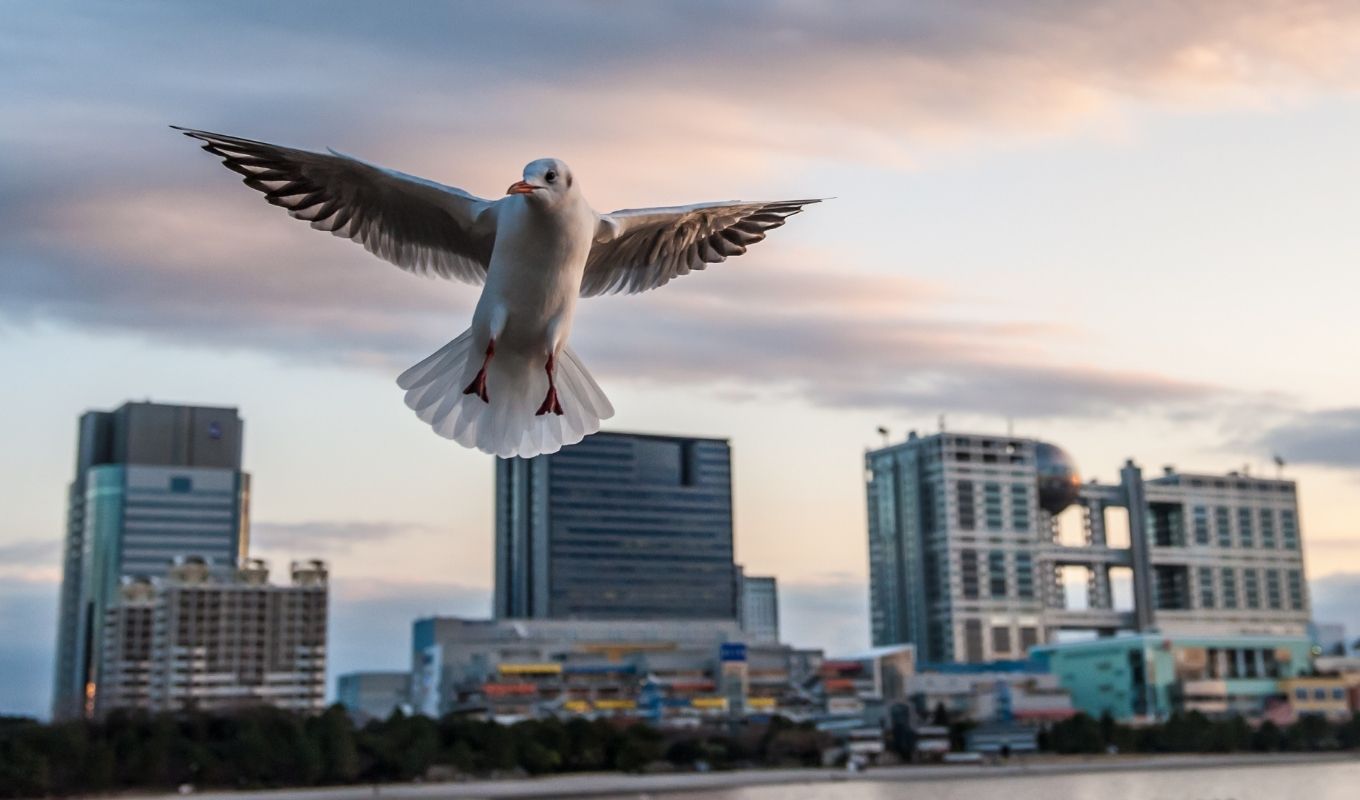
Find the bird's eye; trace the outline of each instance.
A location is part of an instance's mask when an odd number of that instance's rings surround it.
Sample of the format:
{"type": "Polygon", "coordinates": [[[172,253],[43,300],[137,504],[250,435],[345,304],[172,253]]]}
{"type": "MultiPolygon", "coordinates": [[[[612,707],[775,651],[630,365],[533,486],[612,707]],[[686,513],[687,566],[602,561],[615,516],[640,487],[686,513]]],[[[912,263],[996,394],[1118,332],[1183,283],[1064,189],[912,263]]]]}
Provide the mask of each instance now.
{"type": "Polygon", "coordinates": [[[557,177],[557,172],[554,170],[550,170],[545,173],[545,180],[550,183],[554,182],[557,177]]]}

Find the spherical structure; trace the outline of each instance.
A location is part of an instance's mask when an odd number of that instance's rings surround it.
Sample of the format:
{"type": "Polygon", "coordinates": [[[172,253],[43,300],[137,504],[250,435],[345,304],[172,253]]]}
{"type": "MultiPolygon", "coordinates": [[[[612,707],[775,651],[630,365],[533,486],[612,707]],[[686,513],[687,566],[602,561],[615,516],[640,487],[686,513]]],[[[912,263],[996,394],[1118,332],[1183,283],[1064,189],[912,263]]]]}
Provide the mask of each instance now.
{"type": "Polygon", "coordinates": [[[1074,461],[1067,453],[1057,446],[1044,442],[1036,442],[1035,449],[1036,470],[1038,477],[1038,493],[1040,506],[1050,514],[1058,514],[1077,500],[1080,486],[1080,478],[1074,461]]]}

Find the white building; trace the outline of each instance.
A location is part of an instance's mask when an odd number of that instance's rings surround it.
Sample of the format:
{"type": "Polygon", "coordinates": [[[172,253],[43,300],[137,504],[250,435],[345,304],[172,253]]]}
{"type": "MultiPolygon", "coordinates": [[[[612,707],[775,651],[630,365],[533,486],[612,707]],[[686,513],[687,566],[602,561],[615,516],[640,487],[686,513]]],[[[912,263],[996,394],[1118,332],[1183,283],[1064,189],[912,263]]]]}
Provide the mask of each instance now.
{"type": "Polygon", "coordinates": [[[866,453],[873,644],[913,643],[923,664],[1023,658],[1034,645],[1056,641],[1060,631],[1077,630],[1106,634],[1129,630],[1194,635],[1302,635],[1309,619],[1295,483],[1241,475],[1181,474],[1172,469],[1148,480],[1131,460],[1120,469],[1118,484],[1081,483],[1073,461],[1060,448],[1034,439],[947,432],[908,440],[866,453]],[[1127,575],[1133,602],[1118,608],[1112,575],[1127,575]],[[1084,575],[1086,603],[1071,601],[1064,577],[1084,575]],[[1077,536],[1063,536],[1064,522],[1072,523],[1077,536]]]}
{"type": "Polygon", "coordinates": [[[327,612],[327,569],[321,561],[293,562],[289,585],[269,584],[266,564],[252,559],[225,579],[202,558],[180,558],[164,578],[125,581],[119,600],[106,611],[99,681],[93,688],[94,710],[100,716],[118,708],[137,708],[155,712],[191,709],[214,711],[253,705],[268,705],[295,711],[321,711],[324,707],[327,612]]]}

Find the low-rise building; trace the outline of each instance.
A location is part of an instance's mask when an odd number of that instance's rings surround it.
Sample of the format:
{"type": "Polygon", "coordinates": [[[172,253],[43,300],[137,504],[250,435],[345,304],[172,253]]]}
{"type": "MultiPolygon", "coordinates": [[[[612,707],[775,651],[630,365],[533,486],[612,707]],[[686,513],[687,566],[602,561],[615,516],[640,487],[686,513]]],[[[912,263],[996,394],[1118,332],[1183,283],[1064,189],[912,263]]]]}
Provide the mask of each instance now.
{"type": "Polygon", "coordinates": [[[101,716],[119,707],[171,712],[189,709],[219,711],[253,705],[269,705],[294,711],[315,712],[324,707],[327,612],[327,569],[322,561],[293,562],[289,585],[270,584],[265,562],[250,559],[226,577],[203,558],[180,557],[163,578],[124,581],[119,598],[106,612],[95,712],[101,716]]]}
{"type": "Polygon", "coordinates": [[[1305,636],[1176,636],[1157,634],[1135,634],[1040,646],[1031,652],[1039,667],[1054,674],[1078,710],[1097,717],[1107,713],[1119,721],[1167,719],[1173,712],[1196,710],[1211,716],[1241,715],[1258,717],[1280,693],[1280,682],[1309,674],[1312,669],[1310,640],[1305,636]]]}
{"type": "Polygon", "coordinates": [[[777,643],[750,641],[735,620],[487,620],[438,617],[416,620],[413,630],[411,701],[415,712],[437,717],[452,712],[477,714],[503,721],[557,715],[643,718],[661,722],[682,718],[779,713],[794,716],[809,714],[813,701],[801,687],[821,656],[777,643]]]}
{"type": "MultiPolygon", "coordinates": [[[[1308,675],[1285,679],[1278,683],[1286,720],[1291,722],[1304,715],[1319,715],[1334,720],[1348,719],[1353,713],[1351,689],[1346,680],[1339,676],[1308,675]]],[[[1280,721],[1276,715],[1272,715],[1273,720],[1280,721]]]]}

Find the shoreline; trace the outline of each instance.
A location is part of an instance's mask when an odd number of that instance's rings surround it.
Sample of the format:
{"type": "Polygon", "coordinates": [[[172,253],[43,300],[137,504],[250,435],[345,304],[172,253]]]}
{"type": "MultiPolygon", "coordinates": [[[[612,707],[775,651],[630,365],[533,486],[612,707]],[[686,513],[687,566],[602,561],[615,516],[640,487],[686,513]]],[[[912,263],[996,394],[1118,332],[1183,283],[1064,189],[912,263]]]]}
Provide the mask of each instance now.
{"type": "MultiPolygon", "coordinates": [[[[539,777],[436,783],[372,784],[244,791],[211,790],[187,796],[209,800],[361,800],[365,798],[406,798],[425,800],[468,798],[557,798],[561,799],[634,795],[660,795],[737,789],[750,786],[859,782],[915,782],[990,779],[1087,773],[1293,765],[1317,763],[1360,763],[1360,756],[1350,753],[1280,753],[1271,754],[1209,754],[1081,756],[1038,756],[1029,761],[1020,757],[1002,765],[904,765],[874,768],[855,774],[832,768],[757,769],[702,773],[691,772],[642,775],[615,773],[580,773],[539,777]]],[[[122,795],[123,800],[163,800],[181,795],[160,793],[122,795]]]]}

